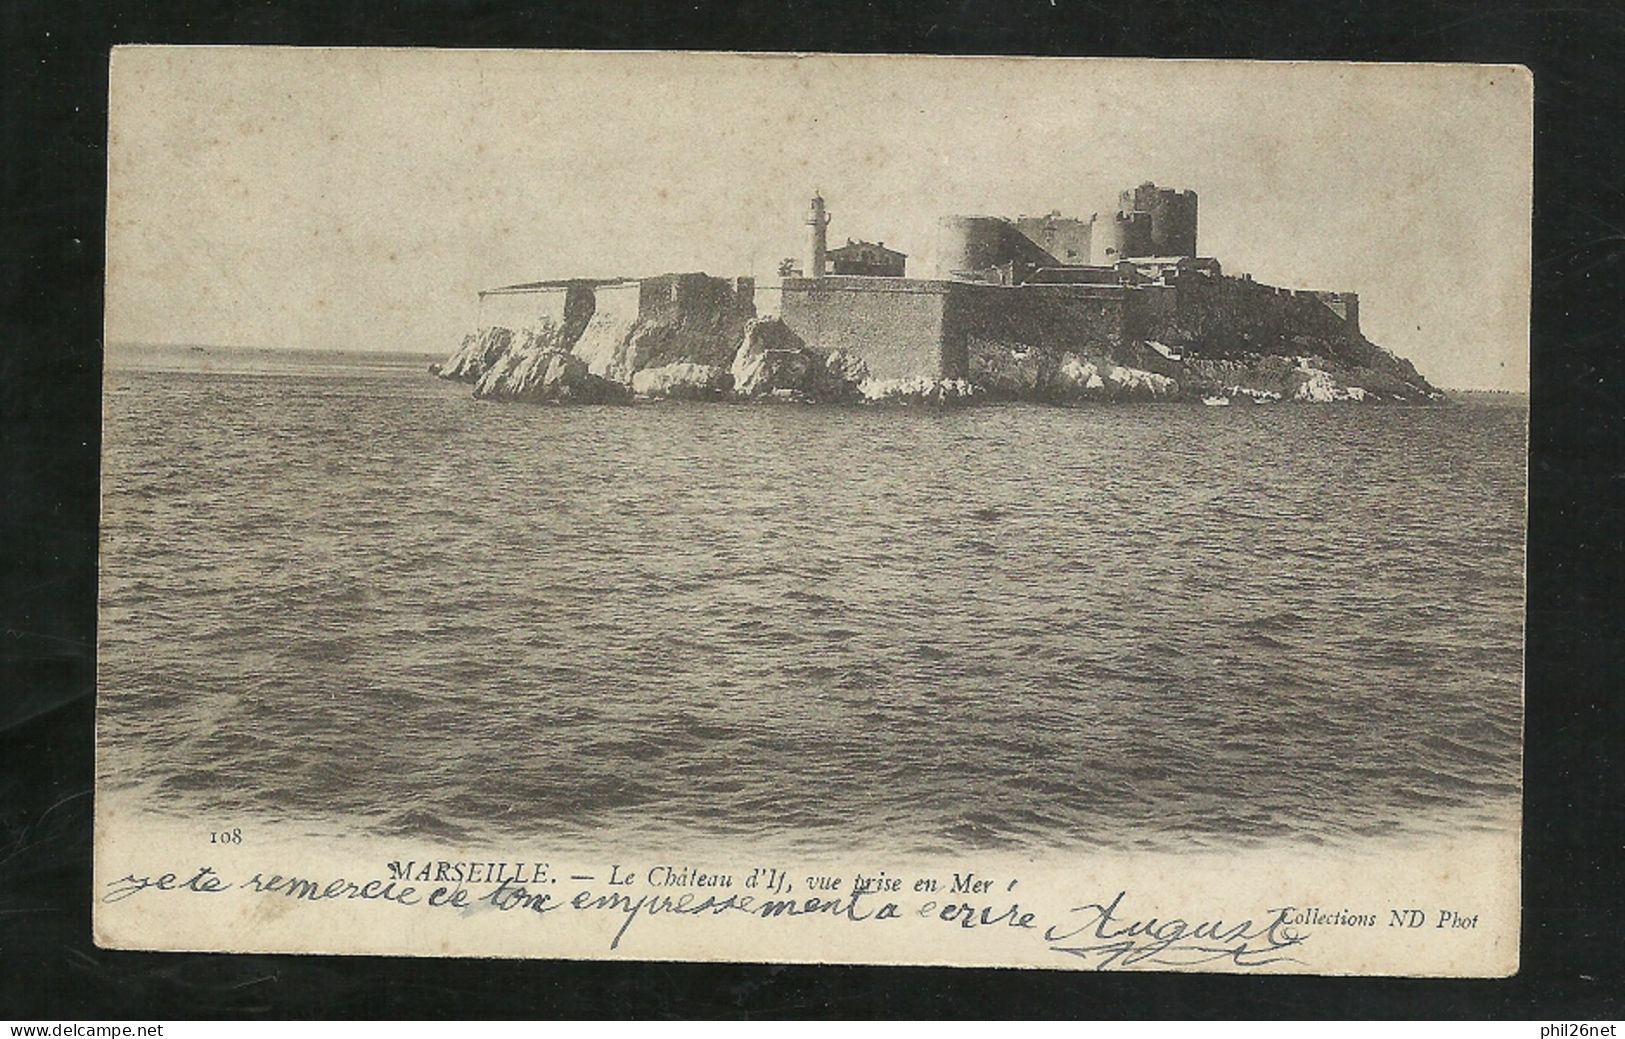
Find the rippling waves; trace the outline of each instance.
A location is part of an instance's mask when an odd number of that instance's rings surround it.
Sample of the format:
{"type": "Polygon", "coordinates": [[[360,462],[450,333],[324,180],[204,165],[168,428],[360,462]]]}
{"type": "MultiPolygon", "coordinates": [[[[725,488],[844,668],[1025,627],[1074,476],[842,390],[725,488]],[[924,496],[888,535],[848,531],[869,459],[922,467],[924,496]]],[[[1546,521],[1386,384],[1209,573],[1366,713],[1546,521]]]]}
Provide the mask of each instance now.
{"type": "Polygon", "coordinates": [[[951,411],[702,405],[578,408],[490,406],[412,371],[336,377],[110,372],[108,388],[101,647],[102,783],[150,808],[222,820],[265,817],[389,836],[500,842],[518,835],[676,847],[695,837],[831,849],[870,844],[898,850],[1350,844],[1383,833],[1508,825],[1519,797],[1525,411],[1518,408],[986,407],[951,411]]]}

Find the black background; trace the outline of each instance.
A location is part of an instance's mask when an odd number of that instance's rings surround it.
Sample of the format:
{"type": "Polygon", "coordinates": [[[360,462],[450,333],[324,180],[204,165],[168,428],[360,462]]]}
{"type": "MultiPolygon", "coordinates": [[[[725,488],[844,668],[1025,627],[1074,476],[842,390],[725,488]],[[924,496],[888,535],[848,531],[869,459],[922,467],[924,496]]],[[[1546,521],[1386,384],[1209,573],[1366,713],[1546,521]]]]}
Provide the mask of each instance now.
{"type": "Polygon", "coordinates": [[[0,1018],[803,1016],[1272,1017],[1617,1017],[1625,981],[1620,950],[1620,616],[1620,370],[1624,175],[1620,79],[1625,72],[1625,5],[1523,6],[1493,2],[1317,3],[1297,7],[1167,0],[1123,7],[1069,0],[954,4],[576,4],[267,2],[217,6],[24,1],[0,9],[5,70],[0,204],[5,207],[0,399],[4,483],[0,653],[0,1018]],[[800,50],[1519,62],[1537,77],[1523,970],[1513,979],[1486,981],[1226,977],[1160,974],[148,954],[101,951],[90,942],[90,807],[107,66],[110,45],[137,42],[800,50]]]}

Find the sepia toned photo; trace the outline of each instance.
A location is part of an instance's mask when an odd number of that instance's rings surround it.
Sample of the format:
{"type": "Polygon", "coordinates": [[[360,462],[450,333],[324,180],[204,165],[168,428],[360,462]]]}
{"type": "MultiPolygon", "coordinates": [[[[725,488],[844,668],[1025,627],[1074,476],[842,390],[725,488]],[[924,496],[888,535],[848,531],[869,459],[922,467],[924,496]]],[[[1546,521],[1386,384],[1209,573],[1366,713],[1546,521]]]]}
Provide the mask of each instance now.
{"type": "Polygon", "coordinates": [[[1532,89],[1526,69],[1498,66],[859,56],[132,47],[112,54],[97,729],[97,941],[115,948],[1484,976],[1516,971],[1519,937],[1532,89]]]}

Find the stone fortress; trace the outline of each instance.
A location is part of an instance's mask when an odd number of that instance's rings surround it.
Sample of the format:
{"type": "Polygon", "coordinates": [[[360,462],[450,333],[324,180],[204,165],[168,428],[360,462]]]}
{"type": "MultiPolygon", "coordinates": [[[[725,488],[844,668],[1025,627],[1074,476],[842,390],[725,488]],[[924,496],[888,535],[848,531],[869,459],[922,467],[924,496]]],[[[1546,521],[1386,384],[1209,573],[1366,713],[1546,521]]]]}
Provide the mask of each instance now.
{"type": "Polygon", "coordinates": [[[827,400],[960,400],[1202,399],[1208,403],[1298,401],[1425,402],[1441,396],[1409,364],[1363,338],[1355,292],[1280,289],[1224,274],[1219,260],[1198,253],[1197,195],[1148,183],[1120,192],[1117,211],[1081,220],[1054,212],[1038,217],[948,216],[938,222],[931,277],[907,277],[908,256],[879,242],[855,241],[829,249],[830,211],[816,192],[803,219],[803,255],[780,265],[777,282],[682,273],[635,279],[566,279],[509,286],[480,293],[479,325],[438,372],[474,384],[480,397],[598,401],[665,396],[827,400]]]}

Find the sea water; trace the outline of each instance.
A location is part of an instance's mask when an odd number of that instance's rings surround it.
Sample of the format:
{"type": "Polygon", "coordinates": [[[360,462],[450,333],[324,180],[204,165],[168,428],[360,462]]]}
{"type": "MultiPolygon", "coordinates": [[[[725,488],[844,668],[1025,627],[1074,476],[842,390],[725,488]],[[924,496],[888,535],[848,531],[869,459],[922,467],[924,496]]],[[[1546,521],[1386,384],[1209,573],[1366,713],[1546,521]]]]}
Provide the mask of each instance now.
{"type": "Polygon", "coordinates": [[[1345,846],[1386,835],[1491,830],[1516,824],[1520,760],[1526,410],[1521,406],[980,406],[961,409],[698,404],[561,407],[485,403],[413,366],[372,363],[293,370],[113,370],[107,373],[99,672],[100,796],[201,823],[506,846],[517,838],[655,847],[738,840],[803,849],[1140,849],[1345,846]]]}

